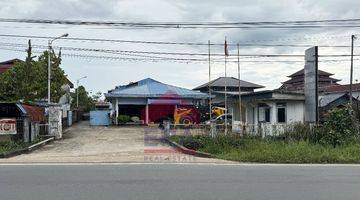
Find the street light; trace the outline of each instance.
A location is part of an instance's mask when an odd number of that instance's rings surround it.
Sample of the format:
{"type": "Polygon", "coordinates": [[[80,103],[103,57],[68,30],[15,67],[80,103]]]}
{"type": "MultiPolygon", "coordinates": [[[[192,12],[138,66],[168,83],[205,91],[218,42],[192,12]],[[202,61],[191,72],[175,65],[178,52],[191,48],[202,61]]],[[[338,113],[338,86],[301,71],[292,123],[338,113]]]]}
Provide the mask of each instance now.
{"type": "Polygon", "coordinates": [[[76,93],[77,103],[77,108],[79,108],[79,100],[78,89],[80,80],[83,79],[87,78],[87,76],[83,76],[85,77],[82,77],[78,79],[77,79],[76,83],[77,83],[76,93]]]}
{"type": "Polygon", "coordinates": [[[50,56],[52,47],[51,46],[52,44],[55,40],[63,38],[68,37],[68,33],[66,33],[58,37],[54,38],[53,39],[48,41],[48,104],[52,103],[51,102],[51,54],[50,56]]]}

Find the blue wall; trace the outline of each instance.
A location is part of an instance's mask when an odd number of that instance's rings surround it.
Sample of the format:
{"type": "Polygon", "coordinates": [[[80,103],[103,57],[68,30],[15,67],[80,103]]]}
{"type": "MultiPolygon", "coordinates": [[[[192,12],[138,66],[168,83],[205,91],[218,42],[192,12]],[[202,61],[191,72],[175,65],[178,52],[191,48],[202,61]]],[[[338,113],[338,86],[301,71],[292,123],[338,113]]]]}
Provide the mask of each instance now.
{"type": "Polygon", "coordinates": [[[110,120],[109,115],[110,111],[106,110],[99,110],[95,111],[90,111],[90,125],[93,126],[108,126],[110,124],[110,120]]]}

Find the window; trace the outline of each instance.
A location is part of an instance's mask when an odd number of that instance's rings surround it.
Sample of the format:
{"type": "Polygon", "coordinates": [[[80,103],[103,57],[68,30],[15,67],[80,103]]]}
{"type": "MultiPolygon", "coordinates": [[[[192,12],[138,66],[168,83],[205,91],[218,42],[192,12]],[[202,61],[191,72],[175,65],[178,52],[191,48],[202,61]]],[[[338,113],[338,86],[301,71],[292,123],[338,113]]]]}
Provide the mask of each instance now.
{"type": "Polygon", "coordinates": [[[285,123],[286,121],[286,104],[284,103],[277,103],[277,122],[280,123],[285,123]]]}
{"type": "Polygon", "coordinates": [[[265,122],[270,122],[270,108],[268,107],[266,108],[265,109],[265,122]]]}
{"type": "Polygon", "coordinates": [[[270,122],[270,107],[266,106],[260,106],[259,109],[259,122],[270,122]]]}

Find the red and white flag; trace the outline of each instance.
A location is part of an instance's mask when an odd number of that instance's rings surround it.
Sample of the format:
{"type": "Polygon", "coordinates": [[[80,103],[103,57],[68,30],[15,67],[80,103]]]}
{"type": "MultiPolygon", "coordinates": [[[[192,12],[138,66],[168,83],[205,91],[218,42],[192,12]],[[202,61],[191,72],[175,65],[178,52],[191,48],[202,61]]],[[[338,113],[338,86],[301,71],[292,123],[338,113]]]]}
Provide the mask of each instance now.
{"type": "Polygon", "coordinates": [[[225,56],[229,56],[228,47],[226,39],[225,40],[224,48],[225,56]]]}

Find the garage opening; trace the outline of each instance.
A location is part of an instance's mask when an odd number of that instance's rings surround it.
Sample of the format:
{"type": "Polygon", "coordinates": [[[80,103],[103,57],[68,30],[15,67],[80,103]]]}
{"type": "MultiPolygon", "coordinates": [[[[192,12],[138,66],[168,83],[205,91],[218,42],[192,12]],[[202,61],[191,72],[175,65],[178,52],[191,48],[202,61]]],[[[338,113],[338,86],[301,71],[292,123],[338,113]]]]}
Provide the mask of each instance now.
{"type": "Polygon", "coordinates": [[[122,115],[126,115],[132,117],[136,116],[137,117],[140,119],[145,120],[141,117],[144,116],[145,112],[145,105],[119,105],[119,114],[122,115]]]}

